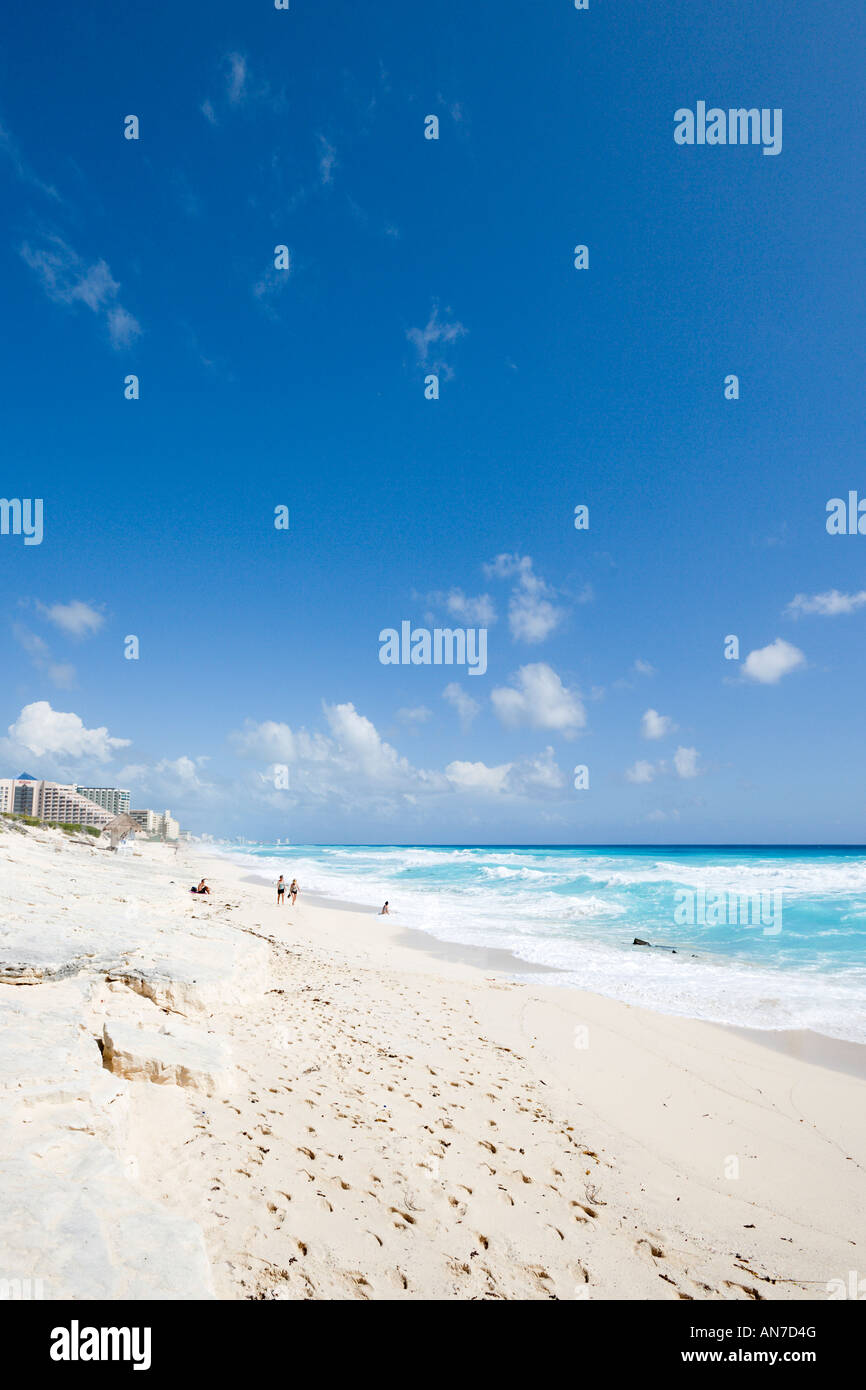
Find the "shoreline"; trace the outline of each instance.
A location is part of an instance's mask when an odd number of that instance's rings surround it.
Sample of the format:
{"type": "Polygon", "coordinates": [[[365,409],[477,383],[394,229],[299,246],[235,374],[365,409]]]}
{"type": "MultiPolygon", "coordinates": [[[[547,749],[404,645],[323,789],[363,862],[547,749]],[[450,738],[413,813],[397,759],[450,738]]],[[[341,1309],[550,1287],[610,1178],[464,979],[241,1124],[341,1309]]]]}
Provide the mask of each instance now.
{"type": "MultiPolygon", "coordinates": [[[[401,944],[409,948],[424,951],[432,957],[472,966],[480,970],[520,976],[521,978],[565,973],[557,968],[544,965],[533,966],[507,949],[447,941],[436,937],[420,928],[408,926],[396,920],[396,914],[391,914],[388,920],[401,935],[401,944]]],[[[303,894],[305,902],[330,910],[352,912],[362,916],[381,916],[379,910],[369,905],[335,898],[325,894],[308,891],[303,894]]],[[[246,881],[272,889],[272,880],[252,874],[246,881]]]]}
{"type": "MultiPolygon", "coordinates": [[[[581,989],[569,982],[555,987],[593,996],[665,1018],[686,1018],[698,1024],[723,1029],[792,1058],[804,1060],[827,1069],[866,1079],[866,1043],[836,1037],[810,1029],[762,1028],[714,1020],[695,1015],[670,1014],[647,1005],[627,1004],[614,996],[581,989]]],[[[538,983],[545,975],[564,975],[568,973],[560,968],[528,962],[508,949],[453,942],[436,937],[421,928],[406,926],[392,913],[387,922],[402,932],[402,946],[427,953],[432,958],[504,974],[520,983],[538,983]]],[[[379,911],[373,905],[335,898],[329,894],[302,891],[304,900],[327,909],[379,918],[379,911]]],[[[272,889],[272,877],[251,872],[245,881],[272,889]]],[[[220,862],[229,862],[237,869],[245,867],[229,857],[229,852],[218,851],[212,856],[220,862]]]]}

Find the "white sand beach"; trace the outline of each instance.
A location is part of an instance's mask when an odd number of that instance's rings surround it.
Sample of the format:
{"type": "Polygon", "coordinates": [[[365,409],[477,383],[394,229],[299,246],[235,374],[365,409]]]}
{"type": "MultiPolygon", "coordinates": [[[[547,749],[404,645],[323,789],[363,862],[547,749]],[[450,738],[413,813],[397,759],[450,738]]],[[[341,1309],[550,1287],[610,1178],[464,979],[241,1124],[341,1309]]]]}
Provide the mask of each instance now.
{"type": "Polygon", "coordinates": [[[272,888],[224,858],[147,843],[117,854],[48,829],[18,829],[5,820],[0,831],[0,1242],[3,1278],[41,1280],[46,1298],[395,1299],[826,1299],[828,1283],[863,1265],[866,1074],[856,1049],[775,1035],[769,1040],[704,1023],[654,1014],[578,991],[509,980],[507,960],[473,961],[376,914],[310,902],[278,910],[272,888]],[[209,900],[188,893],[203,873],[214,890],[209,900]]]}

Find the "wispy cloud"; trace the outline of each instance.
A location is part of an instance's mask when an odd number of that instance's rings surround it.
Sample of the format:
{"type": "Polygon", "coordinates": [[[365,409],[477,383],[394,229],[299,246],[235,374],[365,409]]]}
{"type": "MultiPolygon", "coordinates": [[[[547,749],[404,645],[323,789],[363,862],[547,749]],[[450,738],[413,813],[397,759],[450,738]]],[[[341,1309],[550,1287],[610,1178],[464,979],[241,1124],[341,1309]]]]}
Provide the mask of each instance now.
{"type": "Polygon", "coordinates": [[[473,596],[467,595],[460,587],[454,587],[446,592],[438,591],[427,594],[424,601],[435,609],[446,609],[450,615],[460,618],[468,623],[489,626],[498,621],[495,606],[489,594],[473,596]]]}
{"type": "Polygon", "coordinates": [[[651,763],[645,760],[638,760],[631,768],[627,769],[625,775],[628,781],[638,784],[646,784],[651,782],[654,778],[656,774],[656,767],[651,763]]]}
{"type": "Polygon", "coordinates": [[[231,51],[224,55],[219,64],[219,74],[221,85],[221,94],[214,101],[209,96],[200,103],[199,110],[211,126],[219,126],[219,108],[225,114],[242,111],[262,105],[275,112],[284,111],[286,103],[283,91],[275,92],[269,81],[253,73],[249,60],[245,54],[238,51],[231,51]]]}
{"type": "Polygon", "coordinates": [[[850,593],[843,593],[835,589],[814,595],[799,594],[786,606],[786,615],[794,618],[807,614],[817,614],[823,616],[835,616],[853,613],[866,604],[866,590],[850,593]]]}
{"type": "Polygon", "coordinates": [[[278,269],[272,261],[268,267],[252,287],[252,293],[265,311],[271,317],[276,317],[273,301],[284,292],[288,285],[292,272],[291,254],[288,253],[288,266],[284,269],[278,269]]]}
{"type": "Polygon", "coordinates": [[[20,181],[33,187],[50,199],[60,202],[60,195],[54,187],[43,182],[35,173],[24,159],[16,142],[7,128],[0,123],[0,155],[4,156],[10,163],[14,172],[20,181]]]}
{"type": "Polygon", "coordinates": [[[101,629],[105,622],[104,614],[87,603],[80,600],[73,600],[66,604],[58,603],[49,606],[37,601],[36,606],[39,612],[62,631],[68,635],[79,638],[93,635],[101,629]]]}
{"type": "Polygon", "coordinates": [[[321,185],[330,185],[333,180],[333,170],[337,162],[337,153],[335,148],[321,133],[317,138],[319,157],[319,173],[321,185]]]}
{"type": "MultiPolygon", "coordinates": [[[[644,785],[653,782],[657,776],[670,773],[670,769],[666,761],[662,760],[655,764],[645,760],[638,760],[625,771],[626,780],[635,784],[644,785]]],[[[699,753],[695,747],[678,746],[673,756],[673,771],[679,779],[688,780],[698,776],[702,770],[698,767],[699,753]]]]}
{"type": "Polygon", "coordinates": [[[428,722],[432,717],[432,712],[428,707],[427,706],[403,707],[397,711],[396,718],[402,723],[411,728],[428,722]]]}
{"type": "Polygon", "coordinates": [[[443,697],[457,712],[463,731],[467,732],[472,722],[479,712],[481,707],[479,703],[464,691],[458,682],[452,682],[443,690],[443,697]]]}
{"type": "Polygon", "coordinates": [[[246,100],[248,93],[248,68],[245,56],[233,51],[225,59],[227,69],[226,86],[226,92],[227,98],[231,105],[240,105],[246,100]]]}
{"type": "Polygon", "coordinates": [[[693,747],[681,747],[676,748],[673,760],[676,773],[682,779],[690,779],[698,776],[698,759],[699,755],[697,749],[693,747]]]}
{"type": "MultiPolygon", "coordinates": [[[[416,349],[420,364],[432,366],[435,371],[451,373],[451,368],[436,353],[431,357],[431,349],[453,344],[467,333],[465,326],[456,319],[439,320],[439,305],[434,302],[428,322],[423,329],[411,328],[406,332],[406,336],[416,349]]],[[[450,309],[445,309],[446,316],[451,313],[450,309]]]]}
{"type": "Polygon", "coordinates": [[[22,258],[36,274],[48,298],[54,302],[73,307],[83,304],[101,319],[106,326],[113,346],[118,349],[129,346],[141,333],[141,328],[134,316],[117,301],[119,283],[114,279],[107,263],[102,259],[88,263],[58,235],[46,237],[40,247],[24,243],[20,249],[22,258]]]}
{"type": "Polygon", "coordinates": [[[34,667],[45,674],[57,688],[67,690],[75,685],[76,675],[75,668],[70,663],[55,662],[48,645],[40,636],[20,624],[14,624],[12,629],[15,639],[28,655],[34,667]]]}

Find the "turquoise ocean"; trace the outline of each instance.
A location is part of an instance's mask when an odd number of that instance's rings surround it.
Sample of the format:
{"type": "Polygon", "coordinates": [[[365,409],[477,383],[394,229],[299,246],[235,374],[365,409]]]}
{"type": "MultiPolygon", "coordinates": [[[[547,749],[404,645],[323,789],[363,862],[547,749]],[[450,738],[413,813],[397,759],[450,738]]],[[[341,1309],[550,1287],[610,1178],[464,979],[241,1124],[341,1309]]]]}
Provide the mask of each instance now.
{"type": "Polygon", "coordinates": [[[298,877],[302,890],[369,907],[374,913],[388,899],[396,922],[448,942],[510,950],[524,964],[516,976],[578,987],[662,1012],[759,1029],[808,1029],[836,1038],[866,1043],[866,847],[673,847],[244,845],[223,851],[261,875],[298,877]],[[634,947],[634,936],[676,951],[634,947]],[[553,967],[559,975],[541,974],[533,967],[553,967]]]}

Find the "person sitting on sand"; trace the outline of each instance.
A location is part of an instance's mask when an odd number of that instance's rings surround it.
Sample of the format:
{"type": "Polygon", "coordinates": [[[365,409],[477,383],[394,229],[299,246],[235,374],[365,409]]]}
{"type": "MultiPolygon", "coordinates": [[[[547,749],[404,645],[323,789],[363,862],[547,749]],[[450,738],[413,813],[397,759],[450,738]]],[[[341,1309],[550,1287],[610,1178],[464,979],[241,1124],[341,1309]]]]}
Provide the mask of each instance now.
{"type": "Polygon", "coordinates": [[[291,901],[291,905],[294,907],[299,890],[299,886],[297,881],[294,877],[289,888],[289,893],[291,901]]]}
{"type": "Polygon", "coordinates": [[[190,892],[197,894],[205,894],[209,895],[211,890],[206,884],[206,883],[203,877],[198,886],[191,888],[190,892]]]}
{"type": "Polygon", "coordinates": [[[383,906],[381,910],[379,915],[390,915],[389,907],[389,903],[390,902],[386,901],[383,906]]]}
{"type": "Polygon", "coordinates": [[[282,906],[284,901],[284,897],[286,890],[286,885],[283,874],[281,874],[276,884],[277,898],[277,905],[282,906]]]}

